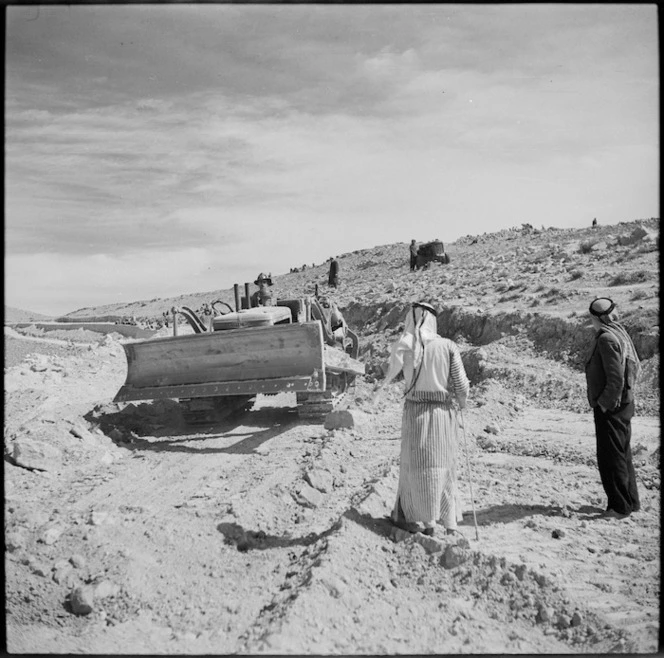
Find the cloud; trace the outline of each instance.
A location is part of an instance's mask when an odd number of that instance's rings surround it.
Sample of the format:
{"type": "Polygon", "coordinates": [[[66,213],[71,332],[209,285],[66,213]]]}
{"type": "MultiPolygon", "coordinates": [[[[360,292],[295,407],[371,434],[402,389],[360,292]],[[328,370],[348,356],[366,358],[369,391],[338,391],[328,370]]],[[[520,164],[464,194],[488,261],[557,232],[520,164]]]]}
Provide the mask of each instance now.
{"type": "MultiPolygon", "coordinates": [[[[654,214],[658,205],[658,85],[656,15],[648,7],[604,6],[355,5],[285,6],[233,5],[135,5],[39,7],[8,8],[6,98],[6,249],[23,263],[37,253],[63,269],[62,286],[76,288],[90,259],[103,255],[120,270],[134,271],[137,260],[156,264],[136,285],[167,294],[177,282],[150,278],[164,254],[191,274],[193,252],[229,285],[239,276],[254,276],[260,270],[282,271],[354,249],[412,239],[445,238],[534,221],[552,225],[585,221],[605,208],[614,222],[654,214]],[[232,271],[224,262],[235,259],[232,271]]],[[[189,285],[204,285],[208,280],[202,272],[189,285]]]]}
{"type": "MultiPolygon", "coordinates": [[[[209,291],[228,287],[227,281],[233,281],[233,272],[241,269],[242,259],[240,254],[230,251],[223,253],[197,248],[164,250],[160,252],[145,251],[122,256],[111,256],[107,254],[97,254],[73,258],[66,254],[40,253],[16,255],[8,254],[5,259],[5,304],[49,314],[64,314],[83,307],[127,302],[189,293],[194,290],[209,291]]],[[[257,273],[253,267],[250,275],[257,273]]]]}

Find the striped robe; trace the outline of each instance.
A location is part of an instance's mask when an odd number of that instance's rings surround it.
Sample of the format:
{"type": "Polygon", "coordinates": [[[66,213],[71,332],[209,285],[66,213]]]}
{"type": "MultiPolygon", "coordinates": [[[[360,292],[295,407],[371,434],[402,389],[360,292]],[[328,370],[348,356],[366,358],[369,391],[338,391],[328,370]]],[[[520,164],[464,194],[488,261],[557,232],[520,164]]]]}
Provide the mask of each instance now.
{"type": "Polygon", "coordinates": [[[413,522],[429,523],[438,520],[447,528],[455,528],[462,517],[462,512],[456,477],[457,457],[457,422],[456,413],[451,403],[453,394],[464,403],[469,391],[469,385],[457,346],[450,340],[438,336],[425,345],[422,368],[413,389],[407,394],[403,410],[400,467],[397,501],[392,518],[413,522]]]}

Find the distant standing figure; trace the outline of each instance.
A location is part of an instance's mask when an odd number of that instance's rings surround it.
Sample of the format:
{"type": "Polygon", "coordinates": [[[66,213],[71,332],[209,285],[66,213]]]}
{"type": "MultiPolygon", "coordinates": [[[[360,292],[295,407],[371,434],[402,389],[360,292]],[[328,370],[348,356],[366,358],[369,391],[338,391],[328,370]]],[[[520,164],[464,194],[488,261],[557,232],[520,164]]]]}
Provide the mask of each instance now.
{"type": "Polygon", "coordinates": [[[592,228],[597,228],[597,220],[595,217],[592,222],[592,228]]]}
{"type": "Polygon", "coordinates": [[[614,302],[608,298],[596,298],[590,305],[591,322],[597,331],[590,355],[585,367],[588,401],[594,412],[597,459],[602,484],[608,499],[608,503],[604,516],[611,518],[623,519],[640,509],[640,504],[631,449],[631,419],[634,414],[634,387],[640,371],[640,364],[633,342],[623,326],[617,322],[614,302]]]}
{"type": "Polygon", "coordinates": [[[338,262],[335,257],[330,264],[328,281],[328,285],[332,287],[337,288],[339,280],[339,267],[338,262]]]}
{"type": "Polygon", "coordinates": [[[383,384],[383,388],[403,370],[406,390],[401,432],[400,470],[397,497],[392,515],[393,524],[412,532],[417,532],[423,524],[424,534],[433,535],[436,522],[440,521],[448,534],[460,534],[456,525],[462,518],[456,471],[457,461],[457,417],[452,402],[455,397],[461,408],[465,407],[469,389],[469,384],[457,345],[452,341],[437,335],[437,311],[427,303],[414,303],[407,313],[403,336],[392,346],[389,370],[383,384]]]}
{"type": "Polygon", "coordinates": [[[414,238],[411,242],[409,250],[410,254],[410,271],[414,271],[416,268],[417,256],[418,246],[414,238]]]}

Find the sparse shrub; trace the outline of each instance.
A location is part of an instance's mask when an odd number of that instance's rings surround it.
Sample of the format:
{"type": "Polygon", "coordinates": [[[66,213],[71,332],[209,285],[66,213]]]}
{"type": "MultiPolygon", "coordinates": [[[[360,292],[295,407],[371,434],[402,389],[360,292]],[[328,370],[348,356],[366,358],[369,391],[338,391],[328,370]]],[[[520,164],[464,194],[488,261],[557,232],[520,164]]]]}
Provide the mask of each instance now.
{"type": "Polygon", "coordinates": [[[371,267],[378,265],[378,263],[371,261],[365,261],[361,263],[357,266],[358,271],[359,270],[364,270],[371,267]]]}
{"type": "Polygon", "coordinates": [[[584,254],[588,254],[592,252],[593,246],[597,243],[593,240],[585,240],[580,243],[578,252],[584,254]]]}
{"type": "Polygon", "coordinates": [[[499,303],[504,302],[512,301],[521,298],[521,295],[517,293],[517,294],[506,295],[502,295],[498,300],[499,303]]]}
{"type": "Polygon", "coordinates": [[[648,297],[648,293],[643,289],[639,289],[638,291],[637,289],[631,298],[631,301],[635,301],[647,298],[648,297]]]}
{"type": "Polygon", "coordinates": [[[495,287],[496,292],[504,292],[508,290],[508,286],[504,283],[500,283],[495,287]]]}
{"type": "Polygon", "coordinates": [[[579,270],[574,270],[570,273],[571,279],[569,280],[573,281],[582,278],[583,274],[584,273],[579,270]]]}
{"type": "Polygon", "coordinates": [[[620,273],[611,280],[608,285],[612,287],[616,286],[627,285],[635,283],[639,283],[647,281],[650,277],[649,273],[645,270],[639,270],[637,271],[620,273]]]}
{"type": "Polygon", "coordinates": [[[547,287],[543,284],[540,284],[535,290],[535,292],[542,292],[547,287]]]}
{"type": "Polygon", "coordinates": [[[530,305],[532,307],[538,306],[542,303],[541,302],[538,298],[533,298],[533,299],[530,305]]]}

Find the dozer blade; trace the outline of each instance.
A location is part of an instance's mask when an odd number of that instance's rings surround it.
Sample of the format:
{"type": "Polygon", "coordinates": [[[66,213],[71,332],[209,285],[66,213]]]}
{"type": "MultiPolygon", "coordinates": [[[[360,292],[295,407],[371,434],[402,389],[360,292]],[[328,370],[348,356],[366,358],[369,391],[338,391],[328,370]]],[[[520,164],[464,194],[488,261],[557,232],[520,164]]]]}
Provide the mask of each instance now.
{"type": "Polygon", "coordinates": [[[230,330],[163,338],[124,345],[128,366],[126,382],[115,397],[115,401],[164,398],[187,398],[226,395],[246,395],[259,392],[278,392],[282,390],[325,390],[325,367],[321,326],[317,321],[246,329],[230,330]]]}

